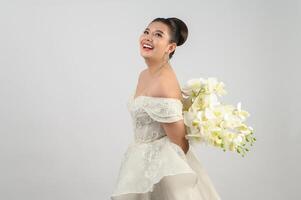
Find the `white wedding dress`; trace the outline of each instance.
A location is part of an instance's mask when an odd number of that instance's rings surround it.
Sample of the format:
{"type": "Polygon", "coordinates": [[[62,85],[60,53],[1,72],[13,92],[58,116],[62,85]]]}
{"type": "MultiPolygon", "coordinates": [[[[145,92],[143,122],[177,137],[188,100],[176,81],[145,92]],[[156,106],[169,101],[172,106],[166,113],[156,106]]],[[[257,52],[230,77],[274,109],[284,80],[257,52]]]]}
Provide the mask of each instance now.
{"type": "Polygon", "coordinates": [[[134,93],[127,103],[128,109],[131,115],[133,124],[134,136],[133,142],[129,145],[122,160],[117,181],[116,186],[110,198],[113,200],[219,200],[221,199],[209,177],[202,165],[195,152],[191,143],[186,155],[181,147],[169,140],[159,122],[169,123],[183,119],[182,112],[183,105],[180,100],[173,98],[142,96],[134,97],[134,93]]]}

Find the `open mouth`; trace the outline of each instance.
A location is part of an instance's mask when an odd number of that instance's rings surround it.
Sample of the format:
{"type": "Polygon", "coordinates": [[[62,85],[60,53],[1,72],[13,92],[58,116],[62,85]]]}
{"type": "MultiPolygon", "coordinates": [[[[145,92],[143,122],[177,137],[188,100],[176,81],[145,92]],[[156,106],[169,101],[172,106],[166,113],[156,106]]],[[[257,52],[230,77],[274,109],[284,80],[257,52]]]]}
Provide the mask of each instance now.
{"type": "Polygon", "coordinates": [[[150,51],[154,49],[154,47],[148,44],[142,44],[142,48],[147,51],[150,51]]]}

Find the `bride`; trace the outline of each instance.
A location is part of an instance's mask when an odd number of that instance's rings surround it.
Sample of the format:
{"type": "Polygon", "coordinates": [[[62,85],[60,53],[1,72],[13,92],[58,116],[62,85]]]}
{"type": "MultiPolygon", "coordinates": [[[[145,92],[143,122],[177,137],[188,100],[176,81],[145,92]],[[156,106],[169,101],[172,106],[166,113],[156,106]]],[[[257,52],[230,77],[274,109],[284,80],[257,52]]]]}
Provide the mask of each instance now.
{"type": "Polygon", "coordinates": [[[182,113],[183,106],[181,88],[177,80],[176,75],[169,62],[175,52],[176,47],[181,45],[186,41],[188,34],[188,30],[186,24],[181,20],[177,18],[155,18],[147,27],[139,38],[140,54],[145,60],[147,68],[140,72],[136,89],[131,96],[127,104],[132,120],[134,134],[133,141],[128,147],[122,160],[115,189],[111,195],[111,200],[220,200],[220,196],[216,191],[212,182],[202,165],[189,141],[184,138],[186,133],[182,113]]]}

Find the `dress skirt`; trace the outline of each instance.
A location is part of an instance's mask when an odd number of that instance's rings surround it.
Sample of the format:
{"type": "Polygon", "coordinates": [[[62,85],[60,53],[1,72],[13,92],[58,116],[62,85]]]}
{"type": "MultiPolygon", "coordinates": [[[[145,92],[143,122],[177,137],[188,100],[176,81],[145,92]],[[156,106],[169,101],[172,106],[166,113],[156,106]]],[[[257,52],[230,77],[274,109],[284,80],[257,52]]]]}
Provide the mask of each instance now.
{"type": "MultiPolygon", "coordinates": [[[[147,152],[147,146],[141,146],[141,144],[135,144],[133,143],[127,151],[120,170],[117,187],[111,196],[111,200],[219,200],[221,199],[207,173],[197,155],[192,144],[189,145],[189,149],[185,155],[184,151],[178,145],[171,142],[166,136],[156,141],[157,146],[161,146],[160,152],[155,159],[150,159],[150,163],[147,164],[148,168],[136,162],[141,158],[140,162],[145,163],[143,160],[147,154],[140,152],[147,152]],[[152,165],[157,162],[161,164],[152,165]],[[144,157],[139,157],[139,155],[144,155],[144,157]]],[[[154,147],[152,143],[150,148],[154,147]]]]}

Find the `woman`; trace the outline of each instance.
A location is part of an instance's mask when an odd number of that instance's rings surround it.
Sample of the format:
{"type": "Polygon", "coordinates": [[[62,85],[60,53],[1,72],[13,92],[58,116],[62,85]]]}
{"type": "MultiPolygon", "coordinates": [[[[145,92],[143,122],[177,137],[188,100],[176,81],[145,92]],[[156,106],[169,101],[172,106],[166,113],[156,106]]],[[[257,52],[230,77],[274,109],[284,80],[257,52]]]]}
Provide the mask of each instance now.
{"type": "Polygon", "coordinates": [[[139,43],[140,47],[140,53],[146,61],[147,68],[140,72],[136,89],[128,102],[128,108],[133,121],[134,136],[134,140],[129,146],[124,156],[120,169],[116,187],[111,197],[112,200],[216,200],[220,198],[206,172],[202,166],[200,161],[189,143],[185,138],[185,126],[183,121],[182,110],[183,109],[181,88],[178,82],[175,74],[169,62],[175,52],[176,47],[181,45],[186,41],[188,34],[188,29],[184,22],[177,18],[156,18],[149,24],[140,37],[139,43]]]}

